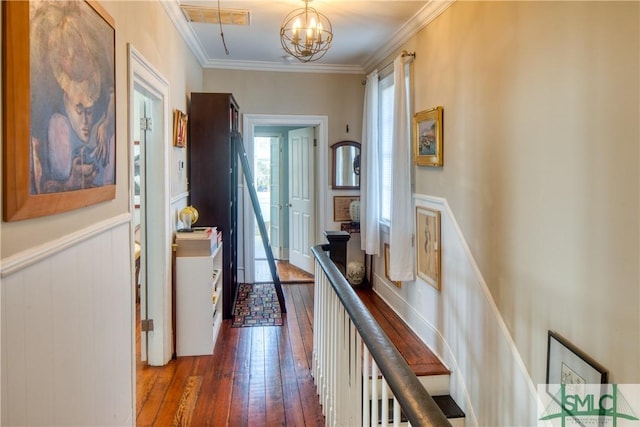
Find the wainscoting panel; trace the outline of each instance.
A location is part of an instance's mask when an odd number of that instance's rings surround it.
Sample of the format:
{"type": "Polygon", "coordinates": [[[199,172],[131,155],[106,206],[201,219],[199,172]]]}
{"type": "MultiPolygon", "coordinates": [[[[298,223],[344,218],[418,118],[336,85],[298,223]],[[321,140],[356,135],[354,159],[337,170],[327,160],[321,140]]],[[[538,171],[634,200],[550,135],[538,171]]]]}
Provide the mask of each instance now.
{"type": "Polygon", "coordinates": [[[38,261],[17,260],[16,267],[2,278],[2,425],[19,426],[41,425],[54,426],[85,425],[133,425],[133,393],[134,389],[132,283],[129,222],[125,217],[111,223],[111,227],[103,227],[95,234],[85,230],[74,235],[78,240],[64,238],[64,245],[54,241],[49,246],[11,258],[34,257],[38,261]]]}
{"type": "MultiPolygon", "coordinates": [[[[415,205],[441,210],[442,290],[438,291],[420,279],[413,282],[403,282],[400,290],[384,279],[384,257],[375,257],[374,289],[430,347],[452,371],[451,394],[467,415],[466,425],[510,425],[535,425],[537,420],[537,398],[535,388],[479,270],[471,254],[452,212],[444,199],[421,195],[414,195],[415,205]]],[[[388,241],[388,236],[383,236],[383,241],[388,241]]]]}

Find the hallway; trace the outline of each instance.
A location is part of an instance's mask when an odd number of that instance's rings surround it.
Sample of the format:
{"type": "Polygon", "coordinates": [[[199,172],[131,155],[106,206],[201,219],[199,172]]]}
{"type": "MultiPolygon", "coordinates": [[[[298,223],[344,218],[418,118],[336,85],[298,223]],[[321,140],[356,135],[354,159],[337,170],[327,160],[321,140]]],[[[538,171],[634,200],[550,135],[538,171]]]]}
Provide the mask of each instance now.
{"type": "Polygon", "coordinates": [[[224,320],[213,356],[182,357],[163,367],[150,367],[138,362],[136,371],[137,379],[136,403],[137,426],[276,426],[324,426],[324,420],[311,375],[313,306],[313,284],[290,284],[283,287],[288,312],[283,317],[283,326],[231,328],[232,320],[224,320]]]}

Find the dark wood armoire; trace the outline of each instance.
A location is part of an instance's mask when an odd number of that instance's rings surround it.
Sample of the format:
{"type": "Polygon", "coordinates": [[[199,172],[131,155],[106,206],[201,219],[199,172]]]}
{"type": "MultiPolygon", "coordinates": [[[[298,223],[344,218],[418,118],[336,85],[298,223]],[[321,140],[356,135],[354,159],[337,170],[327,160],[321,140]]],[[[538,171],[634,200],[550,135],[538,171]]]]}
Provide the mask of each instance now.
{"type": "Polygon", "coordinates": [[[190,204],[198,210],[199,218],[196,225],[217,227],[223,234],[223,318],[231,318],[237,287],[237,246],[238,156],[236,150],[238,138],[239,106],[231,93],[192,93],[189,117],[189,174],[190,204]]]}

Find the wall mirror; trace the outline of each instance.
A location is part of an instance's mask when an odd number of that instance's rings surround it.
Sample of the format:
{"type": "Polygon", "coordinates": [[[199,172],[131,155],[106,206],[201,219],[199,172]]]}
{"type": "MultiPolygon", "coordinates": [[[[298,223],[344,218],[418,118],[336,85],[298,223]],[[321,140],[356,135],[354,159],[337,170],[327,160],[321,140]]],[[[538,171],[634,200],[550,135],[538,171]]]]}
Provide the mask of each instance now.
{"type": "Polygon", "coordinates": [[[360,189],[360,148],[361,144],[355,141],[339,141],[331,146],[332,150],[332,162],[333,166],[332,185],[333,189],[360,189]]]}

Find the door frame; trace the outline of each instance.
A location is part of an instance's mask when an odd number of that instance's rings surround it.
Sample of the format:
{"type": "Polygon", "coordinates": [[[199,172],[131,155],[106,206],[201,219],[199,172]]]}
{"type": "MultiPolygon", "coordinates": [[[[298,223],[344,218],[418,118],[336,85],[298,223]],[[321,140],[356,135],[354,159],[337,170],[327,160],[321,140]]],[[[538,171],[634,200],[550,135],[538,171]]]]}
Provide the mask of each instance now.
{"type": "MultiPolygon", "coordinates": [[[[279,145],[278,156],[278,180],[279,186],[282,186],[283,165],[284,157],[282,149],[284,145],[284,132],[254,132],[254,137],[252,147],[252,152],[254,159],[254,168],[255,166],[255,139],[260,137],[269,138],[273,141],[275,139],[277,140],[279,145]]],[[[279,248],[276,250],[272,244],[271,246],[274,258],[281,259],[285,256],[281,253],[283,237],[283,218],[284,216],[282,207],[284,203],[282,192],[279,191],[278,196],[278,204],[280,208],[278,212],[278,243],[280,243],[279,248]]],[[[270,226],[267,229],[270,239],[271,244],[273,241],[273,229],[271,228],[273,223],[273,216],[270,210],[270,226]]],[[[270,184],[272,183],[273,175],[273,156],[271,156],[270,165],[270,184]]],[[[270,197],[270,209],[271,209],[273,199],[270,197]]],[[[254,256],[256,249],[254,244],[254,256]]]]}
{"type": "MultiPolygon", "coordinates": [[[[141,310],[145,299],[147,317],[154,320],[154,332],[147,334],[147,363],[153,366],[162,366],[170,361],[172,353],[171,299],[171,240],[170,195],[169,162],[170,149],[169,126],[171,122],[169,110],[169,82],[128,42],[129,82],[129,136],[128,152],[129,160],[129,211],[132,217],[130,221],[130,242],[132,253],[134,249],[133,202],[133,169],[132,142],[134,126],[140,126],[133,121],[134,95],[137,86],[142,88],[154,97],[154,116],[161,118],[161,123],[155,123],[154,128],[158,131],[152,133],[151,142],[147,141],[147,149],[153,143],[154,149],[147,150],[146,173],[149,178],[146,182],[146,218],[140,218],[141,223],[146,220],[146,229],[154,231],[145,235],[147,246],[144,250],[146,257],[141,259],[141,270],[146,269],[148,283],[158,284],[140,291],[141,310]],[[145,268],[153,265],[153,269],[145,268]]],[[[132,317],[134,321],[132,325],[133,373],[135,381],[136,366],[135,343],[135,297],[132,297],[132,317]]],[[[132,290],[134,277],[132,273],[132,290]]]]}
{"type": "MultiPolygon", "coordinates": [[[[326,220],[326,200],[330,189],[328,177],[328,115],[293,115],[271,114],[244,114],[243,116],[243,134],[249,163],[253,165],[253,141],[256,126],[284,126],[317,127],[317,139],[315,185],[315,206],[316,224],[314,232],[315,240],[314,245],[324,241],[324,231],[329,229],[326,220]]],[[[244,262],[239,264],[244,264],[244,273],[243,277],[239,275],[239,279],[248,283],[255,281],[254,239],[244,239],[241,250],[244,255],[244,262]]],[[[250,197],[247,189],[243,187],[244,203],[243,218],[237,220],[242,221],[244,230],[254,230],[255,222],[250,197]]]]}

